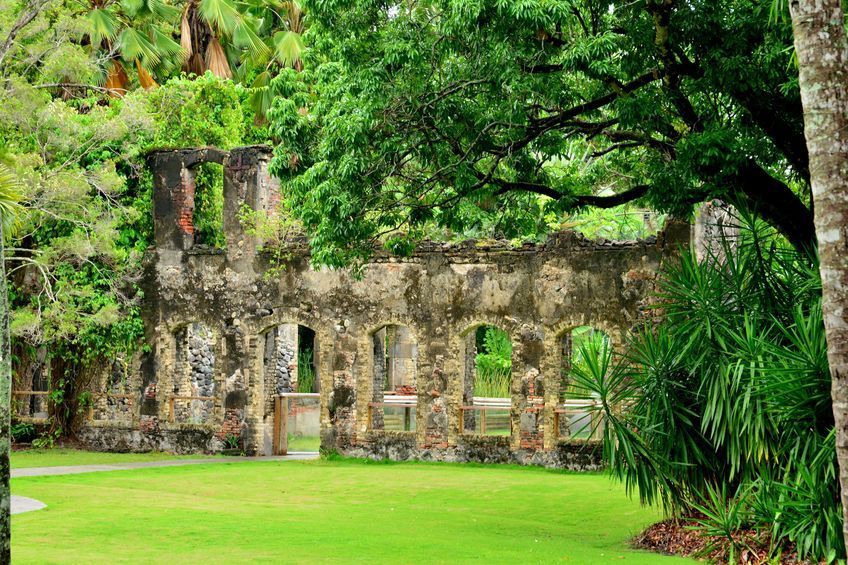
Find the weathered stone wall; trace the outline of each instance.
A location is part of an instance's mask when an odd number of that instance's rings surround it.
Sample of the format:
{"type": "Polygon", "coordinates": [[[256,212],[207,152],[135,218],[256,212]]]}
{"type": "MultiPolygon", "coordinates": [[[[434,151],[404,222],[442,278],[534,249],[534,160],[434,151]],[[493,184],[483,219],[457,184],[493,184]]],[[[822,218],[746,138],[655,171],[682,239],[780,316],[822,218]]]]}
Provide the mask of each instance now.
{"type": "Polygon", "coordinates": [[[104,421],[93,422],[81,436],[102,449],[217,450],[228,435],[239,435],[248,452],[267,453],[274,422],[273,397],[293,385],[297,348],[289,328],[304,325],[315,331],[315,365],[320,383],[322,448],[352,455],[404,459],[467,461],[501,461],[592,469],[599,464],[597,444],[560,440],[552,428],[561,390],[564,340],[573,327],[588,325],[604,330],[618,344],[624,332],[639,323],[660,262],[688,242],[688,225],[673,224],[657,238],[632,242],[591,242],[572,232],[557,233],[543,244],[514,247],[505,242],[423,243],[413,255],[402,259],[377,252],[358,279],[347,271],[311,267],[306,245],[292,243],[290,260],[280,275],[267,278],[269,263],[255,237],[247,234],[237,219],[244,204],[256,210],[273,210],[279,199],[279,187],[268,173],[269,149],[248,146],[225,153],[211,149],[153,152],[155,246],[146,257],[144,321],[151,352],[138,361],[137,374],[130,379],[134,392],[132,424],[104,421]],[[512,341],[511,436],[479,436],[463,432],[459,407],[469,401],[466,376],[473,361],[473,329],[485,324],[507,330],[512,341]],[[385,382],[385,353],[375,346],[375,334],[387,327],[403,327],[400,350],[414,351],[414,362],[403,361],[394,370],[415,370],[412,392],[418,396],[415,432],[396,432],[368,429],[369,404],[382,396],[381,383],[385,382]],[[193,166],[209,160],[223,163],[225,251],[194,245],[189,196],[194,191],[193,166]],[[171,416],[172,397],[182,395],[186,375],[203,375],[190,381],[201,397],[209,393],[204,420],[185,422],[171,416]],[[204,366],[197,372],[187,370],[178,345],[186,328],[205,328],[204,366]]]}

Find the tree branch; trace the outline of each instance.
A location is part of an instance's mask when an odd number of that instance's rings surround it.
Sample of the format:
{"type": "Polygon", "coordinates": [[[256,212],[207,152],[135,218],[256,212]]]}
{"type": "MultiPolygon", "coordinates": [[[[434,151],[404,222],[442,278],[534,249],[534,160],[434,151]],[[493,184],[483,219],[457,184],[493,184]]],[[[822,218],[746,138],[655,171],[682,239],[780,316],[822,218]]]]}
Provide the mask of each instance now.
{"type": "Polygon", "coordinates": [[[501,179],[491,179],[493,183],[500,187],[495,193],[496,197],[510,192],[530,192],[550,197],[556,200],[570,199],[574,208],[589,206],[600,208],[612,208],[632,201],[642,197],[649,191],[649,185],[638,185],[623,192],[609,196],[579,195],[564,194],[550,186],[534,183],[515,181],[505,181],[501,179]]]}
{"type": "Polygon", "coordinates": [[[20,30],[30,23],[39,14],[42,9],[50,0],[30,0],[11,28],[5,40],[0,47],[0,68],[2,68],[5,58],[12,46],[16,37],[20,30]]]}

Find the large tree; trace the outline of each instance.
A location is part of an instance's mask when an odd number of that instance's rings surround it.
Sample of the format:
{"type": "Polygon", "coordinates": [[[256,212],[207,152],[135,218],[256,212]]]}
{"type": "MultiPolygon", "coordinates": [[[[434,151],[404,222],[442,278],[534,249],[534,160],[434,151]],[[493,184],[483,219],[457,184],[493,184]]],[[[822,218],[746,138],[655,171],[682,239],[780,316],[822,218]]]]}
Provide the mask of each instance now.
{"type": "Polygon", "coordinates": [[[0,563],[11,563],[10,476],[10,453],[11,441],[10,430],[12,373],[9,322],[10,315],[7,295],[4,240],[13,224],[18,198],[17,187],[18,181],[6,167],[0,165],[0,563]]]}
{"type": "Polygon", "coordinates": [[[812,190],[815,201],[815,226],[817,235],[822,283],[824,321],[828,345],[828,357],[832,381],[832,398],[835,423],[837,456],[839,460],[844,536],[848,546],[848,44],[841,0],[791,0],[790,5],[804,111],[806,141],[809,154],[812,190]]]}
{"type": "Polygon", "coordinates": [[[569,0],[565,1],[429,0],[396,4],[372,0],[314,0],[306,4],[312,23],[306,73],[283,72],[275,81],[278,96],[271,123],[279,140],[274,171],[289,182],[291,202],[311,231],[318,260],[337,264],[368,253],[374,239],[387,232],[404,233],[390,241],[404,249],[433,222],[449,228],[468,227],[487,215],[499,217],[502,235],[516,235],[546,208],[556,213],[588,206],[608,207],[640,199],[663,211],[684,215],[697,202],[719,197],[763,216],[799,247],[811,247],[815,240],[809,190],[809,172],[799,92],[791,73],[791,28],[788,22],[770,22],[770,2],[746,0],[569,0]]]}

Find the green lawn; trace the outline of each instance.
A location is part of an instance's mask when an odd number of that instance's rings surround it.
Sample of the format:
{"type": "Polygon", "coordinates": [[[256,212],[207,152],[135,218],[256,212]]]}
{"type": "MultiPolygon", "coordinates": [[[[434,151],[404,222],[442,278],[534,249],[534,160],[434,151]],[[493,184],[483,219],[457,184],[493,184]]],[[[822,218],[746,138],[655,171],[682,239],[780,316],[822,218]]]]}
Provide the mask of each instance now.
{"type": "Polygon", "coordinates": [[[13,553],[16,563],[195,562],[215,563],[260,561],[283,562],[362,562],[449,563],[475,561],[495,562],[640,563],[684,563],[689,561],[628,549],[626,540],[660,516],[625,497],[621,487],[600,474],[570,474],[531,468],[437,464],[384,464],[353,461],[323,460],[300,462],[250,462],[47,477],[13,479],[12,492],[44,501],[49,508],[13,517],[13,553]]]}
{"type": "Polygon", "coordinates": [[[289,433],[287,440],[287,446],[288,452],[315,452],[319,451],[320,445],[320,437],[316,436],[295,436],[289,433]]]}
{"type": "Polygon", "coordinates": [[[11,455],[11,468],[17,468],[74,465],[102,464],[154,461],[173,459],[195,459],[209,456],[199,455],[187,455],[180,456],[172,454],[155,452],[151,453],[110,453],[83,451],[75,449],[63,448],[55,448],[51,449],[30,449],[19,451],[13,451],[11,455]]]}

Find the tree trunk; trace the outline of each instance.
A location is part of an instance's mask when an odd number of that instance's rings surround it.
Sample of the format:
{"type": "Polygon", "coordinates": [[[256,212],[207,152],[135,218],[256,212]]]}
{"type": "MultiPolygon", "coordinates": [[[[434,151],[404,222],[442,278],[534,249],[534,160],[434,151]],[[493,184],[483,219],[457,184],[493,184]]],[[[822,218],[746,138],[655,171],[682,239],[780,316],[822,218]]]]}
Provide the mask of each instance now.
{"type": "Polygon", "coordinates": [[[840,470],[841,497],[843,508],[843,534],[848,545],[848,453],[848,53],[841,0],[791,0],[790,5],[795,45],[800,75],[800,87],[804,112],[805,134],[809,156],[816,233],[818,241],[823,292],[823,310],[832,383],[832,397],[836,434],[836,447],[840,470]]]}
{"type": "Polygon", "coordinates": [[[11,562],[10,477],[10,453],[11,441],[10,432],[12,375],[11,374],[11,357],[9,327],[9,314],[5,267],[3,222],[0,218],[0,564],[6,564],[11,562]]]}

